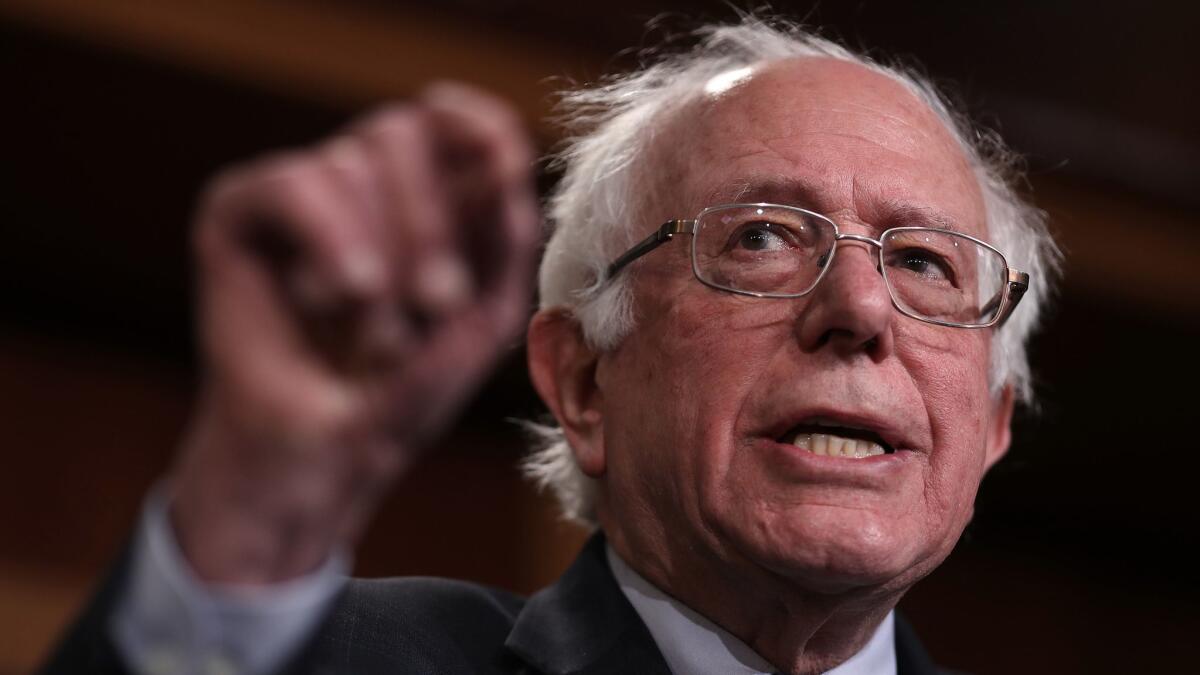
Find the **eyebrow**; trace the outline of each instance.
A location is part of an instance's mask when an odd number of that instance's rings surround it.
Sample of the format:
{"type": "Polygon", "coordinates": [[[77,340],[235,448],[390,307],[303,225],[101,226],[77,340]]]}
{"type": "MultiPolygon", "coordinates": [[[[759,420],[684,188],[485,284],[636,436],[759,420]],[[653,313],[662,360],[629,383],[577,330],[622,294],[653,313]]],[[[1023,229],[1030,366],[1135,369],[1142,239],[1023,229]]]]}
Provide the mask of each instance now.
{"type": "Polygon", "coordinates": [[[957,225],[953,219],[938,211],[929,207],[918,206],[894,200],[887,202],[886,212],[888,222],[900,223],[905,226],[910,225],[957,232],[962,232],[962,228],[957,225]]]}
{"type": "MultiPolygon", "coordinates": [[[[767,177],[734,181],[711,192],[707,204],[767,202],[799,207],[822,213],[830,211],[829,204],[820,187],[806,182],[780,177],[767,177]]],[[[958,232],[964,231],[953,218],[933,208],[896,199],[890,199],[882,202],[876,210],[881,217],[872,219],[871,225],[882,231],[891,227],[914,226],[958,232]]]]}
{"type": "Polygon", "coordinates": [[[710,193],[708,203],[713,204],[727,203],[766,202],[797,206],[820,212],[824,206],[821,188],[808,183],[779,177],[767,177],[738,180],[724,185],[710,193]]]}

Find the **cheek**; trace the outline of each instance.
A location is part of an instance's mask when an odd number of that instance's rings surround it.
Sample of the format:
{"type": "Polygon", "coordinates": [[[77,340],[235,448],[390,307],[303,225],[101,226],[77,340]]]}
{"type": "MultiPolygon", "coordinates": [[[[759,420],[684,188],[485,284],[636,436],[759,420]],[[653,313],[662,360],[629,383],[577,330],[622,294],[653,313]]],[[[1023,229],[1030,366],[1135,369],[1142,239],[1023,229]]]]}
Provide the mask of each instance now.
{"type": "Polygon", "coordinates": [[[778,366],[779,352],[795,344],[793,317],[781,315],[777,308],[758,299],[723,294],[718,301],[700,302],[694,300],[681,302],[667,317],[678,328],[682,343],[688,345],[689,357],[676,362],[681,369],[680,378],[686,378],[689,406],[696,414],[690,430],[694,435],[693,453],[683,461],[688,462],[689,504],[694,507],[693,520],[713,525],[732,509],[738,512],[757,497],[762,477],[752,472],[745,476],[750,465],[737,459],[746,448],[737,446],[738,425],[754,392],[763,389],[778,366]]]}
{"type": "Polygon", "coordinates": [[[657,320],[665,325],[655,327],[654,333],[670,336],[671,344],[663,346],[672,353],[663,355],[664,375],[680,384],[678,392],[702,420],[707,434],[728,439],[749,393],[771,373],[779,351],[789,344],[792,323],[760,300],[727,294],[718,294],[702,287],[699,291],[680,296],[662,311],[657,320]]]}
{"type": "Polygon", "coordinates": [[[660,447],[679,446],[683,456],[675,458],[674,470],[689,483],[679,489],[698,491],[718,478],[727,467],[734,449],[728,446],[737,420],[750,392],[770,370],[776,352],[785,341],[779,335],[789,330],[787,322],[762,310],[761,301],[724,294],[718,295],[695,282],[681,289],[666,302],[645,303],[637,318],[639,344],[635,361],[626,366],[642,373],[634,380],[650,396],[641,396],[641,435],[653,437],[660,447]]]}
{"type": "Polygon", "coordinates": [[[930,514],[946,513],[951,521],[964,525],[971,512],[975,494],[983,474],[987,432],[986,412],[990,407],[987,367],[989,361],[990,339],[983,331],[960,331],[941,329],[926,331],[922,329],[899,337],[896,343],[904,345],[901,357],[921,394],[933,442],[933,453],[930,460],[929,497],[937,502],[937,508],[931,509],[930,514]]]}

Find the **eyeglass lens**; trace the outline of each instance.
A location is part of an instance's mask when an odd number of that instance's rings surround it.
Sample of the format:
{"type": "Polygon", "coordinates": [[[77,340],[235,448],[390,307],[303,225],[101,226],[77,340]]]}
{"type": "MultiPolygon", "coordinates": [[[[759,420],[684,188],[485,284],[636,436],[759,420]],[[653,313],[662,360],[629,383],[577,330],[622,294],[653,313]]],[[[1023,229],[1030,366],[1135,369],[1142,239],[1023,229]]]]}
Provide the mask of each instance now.
{"type": "MultiPolygon", "coordinates": [[[[830,220],[813,213],[790,207],[757,205],[722,207],[706,211],[697,222],[693,244],[693,265],[696,276],[705,284],[728,290],[774,297],[795,297],[813,290],[834,255],[836,228],[830,220]]],[[[895,304],[905,313],[921,318],[967,326],[988,324],[999,312],[1006,279],[1005,259],[994,250],[955,232],[922,228],[899,228],[888,231],[881,241],[881,270],[895,304]]]]}

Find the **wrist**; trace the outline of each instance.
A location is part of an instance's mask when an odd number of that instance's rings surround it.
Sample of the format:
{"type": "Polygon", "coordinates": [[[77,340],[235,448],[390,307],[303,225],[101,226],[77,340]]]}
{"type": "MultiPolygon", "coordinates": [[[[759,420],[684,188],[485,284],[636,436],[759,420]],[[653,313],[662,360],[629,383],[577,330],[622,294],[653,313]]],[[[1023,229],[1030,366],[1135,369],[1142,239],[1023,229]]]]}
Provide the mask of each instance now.
{"type": "Polygon", "coordinates": [[[370,510],[358,502],[366,491],[352,489],[353,478],[346,463],[333,461],[346,453],[303,453],[282,447],[266,448],[208,417],[192,426],[179,461],[167,483],[169,521],[183,555],[199,579],[209,583],[248,585],[274,584],[301,576],[321,566],[336,549],[351,549],[362,518],[370,510]]]}
{"type": "Polygon", "coordinates": [[[232,494],[230,489],[211,495],[203,488],[197,490],[181,485],[179,490],[173,492],[168,512],[168,518],[182,554],[198,578],[207,583],[238,585],[265,585],[279,583],[307,574],[321,565],[341,542],[337,534],[340,529],[327,514],[301,508],[281,496],[258,499],[232,494]]]}

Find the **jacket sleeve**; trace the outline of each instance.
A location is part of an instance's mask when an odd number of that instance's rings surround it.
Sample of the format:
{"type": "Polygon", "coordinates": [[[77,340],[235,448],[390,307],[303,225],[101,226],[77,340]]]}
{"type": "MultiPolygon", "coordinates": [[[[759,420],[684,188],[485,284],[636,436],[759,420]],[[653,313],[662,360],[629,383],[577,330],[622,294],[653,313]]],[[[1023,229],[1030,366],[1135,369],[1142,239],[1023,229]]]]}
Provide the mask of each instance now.
{"type": "Polygon", "coordinates": [[[135,537],[102,586],[41,671],[45,673],[71,672],[128,673],[132,675],[244,673],[248,675],[271,675],[303,649],[345,584],[348,558],[337,553],[319,569],[307,576],[268,588],[207,585],[194,576],[177,546],[168,521],[166,503],[157,491],[148,498],[135,537]]]}
{"type": "Polygon", "coordinates": [[[37,675],[63,675],[85,673],[100,675],[125,675],[129,673],[118,655],[105,627],[116,597],[127,576],[132,546],[127,544],[118,558],[100,583],[87,605],[62,636],[42,666],[36,671],[37,675]]]}

